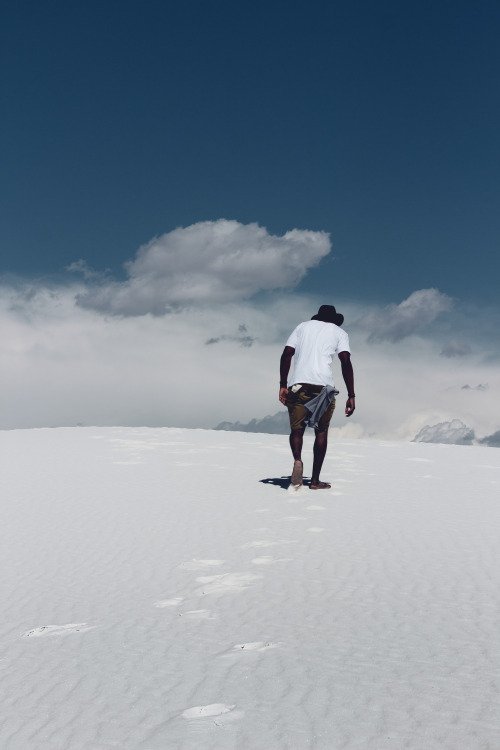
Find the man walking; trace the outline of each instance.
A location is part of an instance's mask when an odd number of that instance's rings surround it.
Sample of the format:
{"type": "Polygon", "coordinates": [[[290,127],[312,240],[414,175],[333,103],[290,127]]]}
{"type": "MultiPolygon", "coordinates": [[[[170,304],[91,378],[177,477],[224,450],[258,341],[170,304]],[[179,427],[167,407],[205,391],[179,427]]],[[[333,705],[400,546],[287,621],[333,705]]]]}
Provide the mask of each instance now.
{"type": "Polygon", "coordinates": [[[334,387],[332,368],[333,357],[337,353],[341,363],[341,367],[348,394],[345,410],[346,417],[350,417],[355,409],[354,377],[350,354],[348,334],[340,328],[344,319],[343,315],[337,313],[334,306],[324,304],[312,319],[298,325],[289,337],[280,359],[280,382],[279,401],[288,407],[291,428],[290,444],[294,460],[291,482],[294,486],[302,485],[303,465],[301,455],[306,423],[315,428],[315,437],[313,452],[313,468],[309,489],[314,490],[331,488],[329,483],[321,482],[319,478],[327,448],[329,424],[335,408],[335,396],[338,392],[334,387]],[[287,380],[293,355],[295,356],[293,377],[289,387],[287,380]]]}

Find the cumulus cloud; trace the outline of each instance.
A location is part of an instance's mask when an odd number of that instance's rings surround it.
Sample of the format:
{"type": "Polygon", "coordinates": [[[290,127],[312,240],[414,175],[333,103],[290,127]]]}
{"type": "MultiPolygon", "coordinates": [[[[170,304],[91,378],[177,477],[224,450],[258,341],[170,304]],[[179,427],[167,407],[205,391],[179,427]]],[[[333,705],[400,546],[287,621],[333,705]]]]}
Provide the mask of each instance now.
{"type": "Polygon", "coordinates": [[[421,429],[412,442],[438,443],[443,444],[470,445],[473,443],[475,435],[474,430],[470,428],[463,422],[459,419],[454,419],[449,422],[442,422],[431,426],[427,425],[421,429]]]}
{"type": "Polygon", "coordinates": [[[420,329],[433,322],[439,314],[450,310],[452,306],[452,299],[436,289],[432,288],[415,291],[398,305],[392,304],[380,310],[375,310],[359,319],[355,324],[369,331],[368,341],[371,343],[385,341],[395,343],[415,333],[420,329]]]}
{"type": "MultiPolygon", "coordinates": [[[[324,232],[293,229],[282,236],[273,235],[255,223],[245,225],[238,222],[221,219],[216,221],[200,222],[185,228],[179,228],[155,238],[140,248],[134,260],[125,263],[128,277],[124,282],[106,281],[89,287],[85,293],[78,296],[77,303],[82,307],[103,313],[127,316],[139,316],[147,314],[158,316],[189,306],[203,304],[217,304],[247,299],[261,291],[295,287],[310,268],[316,265],[331,251],[330,236],[324,232]]],[[[86,271],[86,266],[72,269],[86,271]]]]}
{"type": "Polygon", "coordinates": [[[453,340],[444,345],[440,354],[445,357],[449,358],[460,357],[466,356],[471,353],[471,347],[468,343],[455,340],[453,340]]]}
{"type": "Polygon", "coordinates": [[[484,445],[488,447],[495,447],[500,448],[500,429],[494,433],[490,435],[478,440],[478,444],[484,445]]]}

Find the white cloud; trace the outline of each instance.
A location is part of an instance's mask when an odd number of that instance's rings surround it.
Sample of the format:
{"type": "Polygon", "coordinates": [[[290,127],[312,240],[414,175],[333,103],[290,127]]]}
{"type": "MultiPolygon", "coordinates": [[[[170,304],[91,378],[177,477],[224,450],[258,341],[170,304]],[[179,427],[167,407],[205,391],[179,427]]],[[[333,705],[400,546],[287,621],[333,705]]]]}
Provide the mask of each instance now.
{"type": "Polygon", "coordinates": [[[438,443],[445,444],[470,445],[473,443],[475,437],[474,430],[469,427],[459,419],[455,419],[451,421],[439,423],[431,426],[427,425],[421,429],[414,439],[414,442],[438,443]]]}
{"type": "MultiPolygon", "coordinates": [[[[161,235],[140,248],[135,259],[125,264],[129,279],[123,282],[109,281],[91,287],[78,297],[78,305],[104,313],[131,316],[150,314],[160,316],[183,307],[199,304],[217,304],[247,299],[260,291],[295,287],[310,268],[316,265],[330,252],[331,245],[328,233],[294,229],[281,236],[272,235],[264,228],[255,223],[244,225],[238,221],[219,220],[202,222],[161,235]]],[[[78,261],[71,269],[88,271],[82,261],[78,261]]]]}
{"type": "Polygon", "coordinates": [[[3,286],[0,291],[0,429],[85,424],[212,427],[224,419],[248,419],[262,411],[269,413],[279,407],[272,383],[276,380],[279,356],[290,327],[316,311],[318,304],[302,298],[275,298],[267,307],[244,302],[207,306],[201,315],[197,308],[186,309],[166,317],[108,317],[75,305],[75,296],[83,291],[83,284],[49,288],[30,284],[21,287],[3,286]],[[214,347],[204,345],[215,333],[220,340],[214,347]],[[241,321],[247,333],[234,322],[241,321]],[[253,338],[252,347],[244,345],[253,338]]]}
{"type": "Polygon", "coordinates": [[[70,264],[71,265],[66,266],[65,270],[74,273],[81,274],[84,280],[92,280],[102,279],[106,277],[109,273],[111,269],[107,269],[103,272],[97,271],[89,266],[85,260],[81,259],[70,264]]]}
{"type": "Polygon", "coordinates": [[[369,332],[368,342],[389,341],[395,343],[413,334],[433,322],[440,313],[452,310],[452,299],[436,289],[432,288],[415,291],[398,305],[392,304],[382,309],[374,310],[357,321],[357,325],[369,332]]]}

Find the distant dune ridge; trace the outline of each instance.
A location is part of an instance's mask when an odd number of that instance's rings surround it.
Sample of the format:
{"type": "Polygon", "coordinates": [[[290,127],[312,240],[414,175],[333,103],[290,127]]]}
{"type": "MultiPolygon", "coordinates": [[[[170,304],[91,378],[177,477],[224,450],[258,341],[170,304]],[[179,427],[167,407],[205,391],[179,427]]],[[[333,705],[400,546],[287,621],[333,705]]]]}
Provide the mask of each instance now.
{"type": "Polygon", "coordinates": [[[305,486],[297,492],[288,490],[291,463],[286,436],[189,429],[81,427],[0,432],[3,521],[0,530],[2,624],[0,628],[1,701],[0,740],[1,750],[174,750],[333,750],[337,748],[439,750],[498,748],[499,658],[500,453],[475,446],[332,439],[322,475],[333,484],[330,491],[310,492],[307,485],[311,469],[312,433],[305,435],[305,486]]]}

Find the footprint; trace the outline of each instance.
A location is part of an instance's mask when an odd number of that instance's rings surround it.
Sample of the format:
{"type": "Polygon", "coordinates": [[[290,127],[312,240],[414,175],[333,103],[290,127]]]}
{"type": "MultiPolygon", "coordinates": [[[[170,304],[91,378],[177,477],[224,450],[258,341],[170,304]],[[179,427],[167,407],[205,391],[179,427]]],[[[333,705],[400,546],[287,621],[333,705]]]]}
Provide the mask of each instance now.
{"type": "Polygon", "coordinates": [[[203,609],[198,609],[200,610],[195,610],[179,613],[179,616],[188,619],[193,620],[212,619],[216,619],[209,610],[203,609]]]}
{"type": "Polygon", "coordinates": [[[181,716],[188,719],[195,718],[202,718],[218,716],[231,712],[236,708],[236,705],[229,705],[218,703],[214,704],[210,704],[205,706],[198,706],[187,709],[182,712],[181,716]]]}
{"type": "Polygon", "coordinates": [[[237,657],[238,654],[243,651],[250,652],[250,651],[257,652],[263,652],[273,648],[277,648],[280,644],[267,641],[259,641],[257,642],[250,642],[238,644],[218,654],[222,658],[226,658],[237,657]]]}
{"type": "Polygon", "coordinates": [[[279,562],[285,562],[292,561],[292,558],[275,558],[271,556],[261,556],[251,560],[251,563],[257,565],[267,565],[279,562]]]}
{"type": "Polygon", "coordinates": [[[288,517],[284,517],[280,520],[298,521],[303,520],[307,520],[307,517],[299,516],[286,516],[288,517]]]}
{"type": "Polygon", "coordinates": [[[190,561],[179,564],[178,568],[186,570],[202,570],[206,568],[215,567],[222,565],[227,561],[223,560],[211,560],[197,559],[193,559],[190,561]]]}
{"type": "Polygon", "coordinates": [[[37,637],[49,635],[62,635],[74,632],[84,632],[95,628],[97,626],[90,626],[85,623],[77,623],[79,624],[56,625],[43,626],[38,628],[33,629],[22,634],[23,637],[37,637]]]}
{"type": "Polygon", "coordinates": [[[224,574],[213,576],[199,577],[195,581],[204,585],[198,589],[197,594],[204,595],[214,593],[223,593],[235,591],[240,591],[247,588],[251,582],[262,578],[262,576],[250,573],[235,573],[231,574],[224,574]]]}
{"type": "Polygon", "coordinates": [[[310,505],[305,507],[308,510],[324,510],[326,509],[325,506],[315,505],[310,505]]]}
{"type": "Polygon", "coordinates": [[[307,529],[309,532],[320,533],[324,531],[325,531],[325,529],[320,527],[311,527],[307,529]]]}
{"type": "Polygon", "coordinates": [[[176,597],[171,599],[161,600],[154,602],[153,606],[160,608],[173,607],[178,606],[184,601],[184,597],[176,597]]]}
{"type": "Polygon", "coordinates": [[[250,643],[236,644],[231,651],[238,651],[242,650],[249,651],[264,651],[272,648],[276,648],[278,645],[271,642],[248,642],[250,643]]]}
{"type": "Polygon", "coordinates": [[[249,542],[241,546],[242,549],[255,548],[277,546],[283,544],[291,544],[296,542],[296,540],[259,540],[255,541],[249,542]]]}

